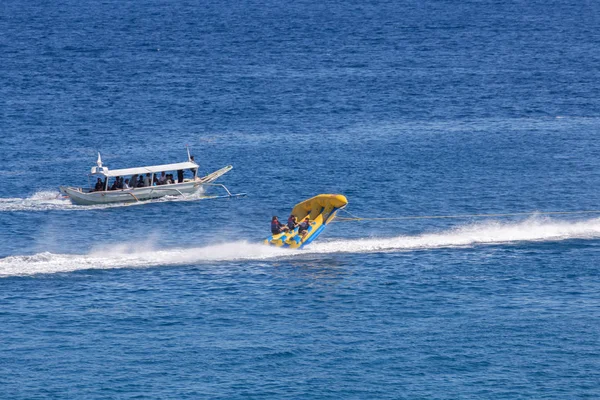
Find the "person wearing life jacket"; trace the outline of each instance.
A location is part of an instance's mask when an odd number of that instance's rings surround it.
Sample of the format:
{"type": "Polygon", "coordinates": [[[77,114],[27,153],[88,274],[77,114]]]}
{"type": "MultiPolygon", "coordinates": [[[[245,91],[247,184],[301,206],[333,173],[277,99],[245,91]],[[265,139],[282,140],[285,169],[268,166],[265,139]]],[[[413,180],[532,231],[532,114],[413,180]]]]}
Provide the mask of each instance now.
{"type": "Polygon", "coordinates": [[[289,230],[291,231],[295,229],[298,225],[296,215],[295,217],[292,213],[288,219],[287,224],[289,230]]]}
{"type": "Polygon", "coordinates": [[[272,234],[279,234],[283,232],[287,232],[288,231],[288,227],[284,225],[279,221],[277,216],[273,216],[272,218],[271,225],[271,230],[272,234]]]}
{"type": "Polygon", "coordinates": [[[299,228],[298,233],[302,236],[304,237],[308,232],[308,229],[310,225],[310,222],[309,217],[306,217],[303,222],[299,224],[299,228]]]}

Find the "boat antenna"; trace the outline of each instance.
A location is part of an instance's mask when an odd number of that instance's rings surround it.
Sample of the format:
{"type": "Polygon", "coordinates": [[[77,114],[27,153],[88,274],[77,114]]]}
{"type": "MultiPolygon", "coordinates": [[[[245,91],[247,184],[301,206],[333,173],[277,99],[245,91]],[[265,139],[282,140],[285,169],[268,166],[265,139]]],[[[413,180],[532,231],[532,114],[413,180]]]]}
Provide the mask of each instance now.
{"type": "Polygon", "coordinates": [[[97,164],[99,168],[102,168],[102,162],[100,152],[98,152],[98,155],[97,164]]]}
{"type": "Polygon", "coordinates": [[[188,157],[188,161],[191,161],[189,162],[193,161],[191,156],[190,153],[189,149],[189,145],[186,144],[186,146],[188,157]]]}

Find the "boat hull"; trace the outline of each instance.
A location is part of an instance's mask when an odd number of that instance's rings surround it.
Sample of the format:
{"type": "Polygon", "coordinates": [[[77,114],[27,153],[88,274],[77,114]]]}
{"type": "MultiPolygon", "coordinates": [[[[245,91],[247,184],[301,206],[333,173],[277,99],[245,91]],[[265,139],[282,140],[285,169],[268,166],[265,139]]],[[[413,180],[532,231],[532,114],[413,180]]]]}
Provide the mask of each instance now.
{"type": "Polygon", "coordinates": [[[68,195],[72,203],[79,205],[93,205],[114,203],[133,202],[143,201],[160,198],[166,196],[177,196],[195,194],[203,185],[198,182],[185,182],[180,184],[176,184],[164,185],[140,188],[92,192],[85,192],[80,188],[60,186],[61,193],[68,195]]]}

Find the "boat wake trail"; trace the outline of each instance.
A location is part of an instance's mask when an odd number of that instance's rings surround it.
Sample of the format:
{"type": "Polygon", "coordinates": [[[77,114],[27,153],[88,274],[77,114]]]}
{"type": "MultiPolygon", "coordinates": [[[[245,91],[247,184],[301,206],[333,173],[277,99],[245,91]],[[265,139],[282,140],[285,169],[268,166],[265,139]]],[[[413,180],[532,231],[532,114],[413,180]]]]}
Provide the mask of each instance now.
{"type": "Polygon", "coordinates": [[[521,222],[505,222],[491,221],[459,226],[453,229],[437,233],[431,233],[413,236],[400,236],[388,238],[371,238],[348,240],[336,240],[312,244],[310,251],[317,253],[347,252],[351,253],[397,251],[459,247],[470,247],[480,244],[501,244],[517,242],[547,242],[574,239],[600,239],[600,218],[577,221],[560,221],[535,216],[521,222]]]}
{"type": "Polygon", "coordinates": [[[0,212],[23,211],[37,211],[60,210],[75,208],[68,199],[62,197],[58,191],[40,191],[27,198],[0,198],[0,212]]]}
{"type": "Polygon", "coordinates": [[[0,212],[33,211],[41,211],[66,210],[81,211],[133,206],[151,203],[206,200],[215,198],[215,196],[208,196],[201,190],[193,194],[184,197],[180,196],[166,196],[162,198],[145,201],[128,203],[117,203],[98,205],[74,205],[67,197],[63,196],[57,191],[40,191],[27,198],[0,198],[0,212]]]}
{"type": "Polygon", "coordinates": [[[94,250],[88,254],[84,255],[54,254],[46,252],[28,256],[10,256],[0,260],[0,277],[27,275],[46,273],[70,272],[79,270],[94,269],[136,268],[174,265],[185,265],[210,262],[230,262],[238,260],[248,261],[270,259],[281,257],[288,257],[292,254],[284,249],[265,246],[261,244],[250,244],[246,242],[233,242],[224,244],[193,248],[183,248],[164,250],[131,250],[127,244],[115,250],[114,245],[111,250],[94,250]]]}
{"type": "Polygon", "coordinates": [[[66,272],[89,269],[137,268],[173,265],[184,265],[206,263],[218,263],[238,261],[278,260],[311,255],[345,253],[393,252],[441,248],[472,247],[481,244],[501,244],[519,242],[544,242],[574,239],[600,239],[600,218],[576,221],[558,221],[545,218],[534,217],[524,221],[503,223],[492,221],[461,226],[447,231],[411,236],[400,236],[384,238],[375,237],[349,240],[332,240],[315,243],[303,250],[292,250],[266,246],[260,243],[232,242],[216,245],[192,248],[178,248],[163,250],[134,250],[128,245],[122,245],[119,250],[111,246],[111,251],[104,249],[96,249],[85,255],[76,255],[43,253],[27,256],[12,256],[0,259],[0,277],[66,272]]]}

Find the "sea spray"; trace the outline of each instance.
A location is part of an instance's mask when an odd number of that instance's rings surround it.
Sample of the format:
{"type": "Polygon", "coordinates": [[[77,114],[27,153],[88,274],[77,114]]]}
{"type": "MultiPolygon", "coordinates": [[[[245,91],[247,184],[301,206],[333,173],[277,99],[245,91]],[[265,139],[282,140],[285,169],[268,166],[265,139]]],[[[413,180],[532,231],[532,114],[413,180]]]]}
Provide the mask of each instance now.
{"type": "Polygon", "coordinates": [[[180,265],[206,263],[223,263],[242,260],[246,261],[259,260],[287,259],[306,254],[356,253],[387,252],[459,247],[470,247],[480,244],[498,244],[528,241],[555,241],[571,239],[600,239],[600,218],[576,221],[564,221],[535,217],[519,222],[509,222],[489,221],[459,226],[450,230],[413,236],[377,237],[347,240],[338,239],[313,243],[303,250],[292,250],[266,246],[260,243],[232,242],[206,246],[188,248],[154,249],[151,244],[153,239],[142,243],[121,244],[116,247],[99,246],[84,255],[53,254],[45,252],[29,256],[12,256],[0,259],[0,276],[31,275],[31,274],[65,272],[87,269],[134,268],[170,265],[180,265]]]}
{"type": "Polygon", "coordinates": [[[12,256],[0,259],[0,277],[46,273],[68,272],[72,271],[90,269],[136,268],[166,265],[181,265],[208,262],[226,262],[240,260],[261,260],[282,257],[289,257],[300,252],[266,246],[256,243],[251,244],[246,242],[232,242],[221,244],[191,248],[176,248],[161,250],[145,249],[137,244],[121,244],[115,249],[108,251],[97,247],[87,255],[54,254],[45,252],[29,256],[12,256]]]}
{"type": "Polygon", "coordinates": [[[459,247],[472,246],[478,244],[493,244],[526,241],[553,241],[569,239],[589,239],[600,238],[600,218],[577,221],[559,221],[535,216],[520,222],[509,222],[489,221],[459,226],[449,230],[437,233],[430,233],[413,236],[402,236],[383,238],[371,238],[347,240],[335,240],[327,242],[319,242],[312,245],[309,251],[319,253],[347,252],[351,253],[424,249],[431,249],[445,247],[459,247]]]}
{"type": "Polygon", "coordinates": [[[31,212],[50,211],[83,211],[141,205],[150,203],[173,202],[200,201],[214,198],[212,196],[206,195],[204,189],[202,188],[195,193],[185,196],[166,196],[162,198],[138,202],[101,204],[97,205],[73,205],[67,196],[63,196],[57,191],[45,190],[37,192],[30,196],[25,198],[0,198],[0,212],[10,212],[27,211],[31,212]]]}

